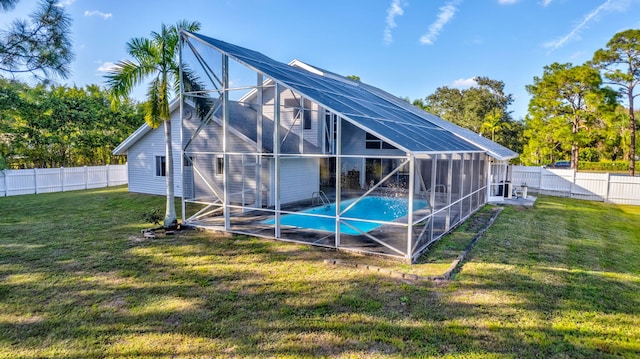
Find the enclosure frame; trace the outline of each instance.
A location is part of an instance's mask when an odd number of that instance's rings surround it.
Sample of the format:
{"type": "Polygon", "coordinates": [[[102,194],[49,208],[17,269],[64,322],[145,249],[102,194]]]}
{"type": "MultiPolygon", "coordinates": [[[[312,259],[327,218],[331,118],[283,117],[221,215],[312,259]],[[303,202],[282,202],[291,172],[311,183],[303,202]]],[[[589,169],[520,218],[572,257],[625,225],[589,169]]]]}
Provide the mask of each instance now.
{"type": "Polygon", "coordinates": [[[193,90],[181,86],[180,127],[183,191],[182,204],[183,224],[235,233],[393,257],[412,263],[437,240],[457,226],[483,206],[489,198],[491,163],[504,164],[508,161],[492,158],[483,150],[443,151],[410,151],[378,131],[370,137],[370,130],[358,122],[350,120],[350,114],[341,112],[318,100],[304,95],[279,80],[248,65],[187,32],[181,32],[180,79],[184,83],[184,70],[198,68],[210,83],[208,88],[193,90]],[[285,202],[286,189],[282,188],[283,176],[290,176],[292,163],[308,166],[317,162],[317,185],[309,196],[310,203],[304,205],[302,200],[285,202]],[[349,214],[359,203],[378,199],[406,200],[407,209],[403,216],[388,220],[370,219],[349,214]],[[332,232],[283,224],[284,218],[290,215],[335,221],[332,232]],[[380,153],[351,153],[349,147],[349,136],[359,131],[366,132],[366,146],[378,144],[372,136],[380,141],[380,153]],[[244,66],[253,72],[255,83],[251,85],[232,86],[230,61],[244,66]],[[246,112],[255,111],[255,124],[247,135],[238,130],[242,125],[230,114],[240,108],[246,112]],[[364,175],[380,172],[380,177],[367,181],[360,172],[357,182],[345,168],[361,162],[364,175]],[[211,108],[197,123],[195,114],[198,100],[210,98],[211,108]],[[335,211],[330,215],[312,213],[317,198],[335,211]],[[219,53],[220,57],[209,59],[198,46],[219,53]],[[284,105],[291,95],[300,106],[292,108],[284,105]],[[329,180],[323,182],[322,165],[329,169],[329,180]],[[317,138],[307,138],[307,125],[317,133],[317,138]],[[380,225],[371,231],[361,229],[360,224],[380,225]],[[207,147],[212,138],[221,141],[220,145],[207,147]],[[184,63],[186,51],[196,63],[184,63]],[[236,146],[243,137],[249,145],[236,146]],[[237,90],[245,93],[239,98],[233,97],[237,90]],[[323,196],[333,198],[334,202],[327,204],[323,196]],[[306,112],[311,113],[311,122],[306,122],[306,112]],[[297,146],[285,147],[287,139],[297,146]],[[329,197],[323,190],[323,185],[331,191],[329,197]],[[192,206],[199,209],[188,215],[192,206]],[[386,170],[378,169],[384,162],[386,170]],[[217,126],[222,130],[217,132],[212,126],[217,126]],[[307,144],[316,140],[315,147],[307,144]],[[215,181],[222,181],[222,189],[215,181]],[[193,188],[191,196],[186,188],[193,188]],[[369,163],[374,170],[365,168],[369,163]],[[210,62],[219,59],[220,64],[210,62]],[[273,96],[273,105],[268,99],[273,96]]]}

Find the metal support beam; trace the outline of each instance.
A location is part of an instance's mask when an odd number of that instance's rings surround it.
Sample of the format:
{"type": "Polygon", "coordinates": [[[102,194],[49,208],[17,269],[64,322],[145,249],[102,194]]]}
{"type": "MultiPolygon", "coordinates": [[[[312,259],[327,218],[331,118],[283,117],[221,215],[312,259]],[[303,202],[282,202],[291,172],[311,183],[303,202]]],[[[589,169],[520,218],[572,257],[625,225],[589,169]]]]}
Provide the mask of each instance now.
{"type": "Polygon", "coordinates": [[[218,86],[216,86],[216,81],[222,85],[222,81],[217,77],[215,73],[208,64],[202,57],[190,41],[186,41],[189,47],[196,58],[201,67],[205,70],[205,73],[211,82],[211,83],[216,90],[219,90],[218,86]]]}
{"type": "Polygon", "coordinates": [[[274,98],[274,119],[273,144],[274,166],[274,185],[273,183],[275,202],[275,238],[281,238],[280,217],[281,204],[280,201],[280,140],[279,142],[280,134],[280,122],[281,110],[280,104],[281,98],[280,89],[280,85],[276,82],[274,98]]]}
{"type": "Polygon", "coordinates": [[[465,171],[464,167],[465,163],[465,158],[464,154],[460,154],[460,181],[459,185],[460,191],[459,205],[460,215],[461,218],[464,218],[464,208],[463,204],[464,200],[464,177],[465,171]]]}
{"type": "Polygon", "coordinates": [[[407,231],[407,250],[405,258],[411,260],[412,256],[413,244],[413,213],[414,209],[413,202],[415,191],[415,157],[410,154],[409,161],[409,188],[408,192],[409,196],[408,201],[408,211],[407,222],[408,226],[407,231]]]}
{"type": "Polygon", "coordinates": [[[224,224],[225,230],[230,230],[230,219],[229,196],[229,182],[230,178],[229,174],[230,170],[229,165],[229,157],[227,153],[229,150],[229,93],[228,89],[229,85],[229,59],[227,55],[222,55],[222,85],[223,91],[222,98],[223,96],[222,110],[223,132],[223,173],[224,181],[223,185],[224,207],[224,224]]]}
{"type": "Polygon", "coordinates": [[[179,62],[179,67],[180,105],[179,109],[180,113],[180,129],[179,133],[180,143],[180,155],[181,159],[180,164],[181,168],[182,190],[183,192],[181,198],[181,219],[182,223],[185,223],[186,217],[186,207],[185,196],[186,198],[185,190],[186,186],[185,185],[186,179],[185,181],[184,168],[185,152],[183,147],[182,142],[184,138],[184,123],[183,108],[184,96],[183,63],[183,56],[182,49],[185,43],[184,39],[181,35],[179,38],[179,46],[178,48],[179,52],[178,56],[179,62]]]}
{"type": "Polygon", "coordinates": [[[437,167],[437,155],[432,155],[432,159],[431,182],[431,189],[430,193],[431,193],[430,199],[432,218],[430,225],[429,235],[428,242],[430,242],[433,240],[433,236],[435,223],[435,204],[436,198],[435,200],[436,183],[437,175],[436,177],[437,167]]]}
{"type": "Polygon", "coordinates": [[[340,247],[340,222],[341,224],[340,216],[341,212],[340,208],[341,204],[341,191],[342,175],[341,171],[342,153],[342,118],[338,117],[336,127],[336,142],[337,140],[336,149],[336,175],[335,196],[336,208],[335,241],[335,247],[338,248],[340,247]]]}
{"type": "Polygon", "coordinates": [[[263,82],[264,82],[262,74],[258,73],[257,76],[256,100],[257,104],[256,112],[257,116],[256,121],[256,151],[258,154],[256,160],[256,167],[255,180],[256,184],[255,193],[256,200],[255,206],[258,208],[262,208],[262,190],[261,192],[262,184],[262,154],[263,150],[262,135],[263,130],[262,126],[263,116],[263,82]]]}
{"type": "Polygon", "coordinates": [[[452,194],[452,187],[453,179],[452,181],[453,169],[453,165],[452,156],[453,155],[449,154],[447,156],[448,160],[448,164],[447,187],[447,206],[449,206],[447,213],[446,224],[446,230],[450,229],[451,208],[452,194]]]}
{"type": "Polygon", "coordinates": [[[213,119],[215,111],[217,111],[219,107],[224,103],[219,98],[218,101],[214,101],[213,105],[204,118],[194,133],[190,137],[183,146],[183,151],[187,149],[191,143],[199,134],[209,123],[213,119]]]}

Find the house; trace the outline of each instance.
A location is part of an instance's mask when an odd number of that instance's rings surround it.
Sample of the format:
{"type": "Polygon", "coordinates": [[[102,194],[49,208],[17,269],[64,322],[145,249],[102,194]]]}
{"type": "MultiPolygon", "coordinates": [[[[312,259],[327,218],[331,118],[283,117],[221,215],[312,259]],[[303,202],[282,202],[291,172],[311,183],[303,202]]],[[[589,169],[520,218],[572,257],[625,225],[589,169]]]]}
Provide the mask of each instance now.
{"type": "MultiPolygon", "coordinates": [[[[162,195],[166,195],[165,163],[166,159],[165,148],[165,137],[162,125],[156,129],[152,129],[148,124],[144,124],[113,150],[113,155],[127,155],[128,187],[130,192],[162,195]]],[[[174,169],[175,174],[174,187],[176,197],[182,197],[183,193],[182,171],[180,171],[180,116],[179,109],[181,103],[177,100],[173,100],[170,104],[174,169]]]]}
{"type": "MultiPolygon", "coordinates": [[[[172,103],[174,162],[176,170],[176,195],[182,196],[183,222],[188,225],[349,250],[386,255],[413,261],[436,240],[462,222],[496,195],[506,176],[507,162],[518,154],[476,134],[430,114],[380,89],[296,60],[287,64],[276,61],[260,53],[199,34],[182,32],[181,68],[190,78],[199,80],[198,90],[183,91],[180,101],[172,103]]],[[[162,176],[163,132],[143,126],[113,152],[129,156],[130,191],[164,194],[162,176]]]]}

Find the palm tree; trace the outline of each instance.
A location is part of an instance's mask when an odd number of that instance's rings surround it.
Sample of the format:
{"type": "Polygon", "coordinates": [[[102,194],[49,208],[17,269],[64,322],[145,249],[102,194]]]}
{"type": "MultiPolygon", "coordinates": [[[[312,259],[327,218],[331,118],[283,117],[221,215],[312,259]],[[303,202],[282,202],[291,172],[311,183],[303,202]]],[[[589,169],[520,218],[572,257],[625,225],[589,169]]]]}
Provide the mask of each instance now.
{"type": "Polygon", "coordinates": [[[153,128],[157,128],[160,124],[164,124],[166,169],[166,210],[163,224],[164,228],[174,228],[178,225],[174,201],[174,182],[171,139],[171,128],[169,108],[170,95],[180,93],[179,52],[180,29],[194,32],[200,29],[200,23],[183,20],[170,27],[162,24],[160,32],[152,32],[150,38],[133,38],[127,44],[127,51],[134,60],[123,60],[116,64],[106,77],[112,100],[112,105],[116,105],[130,94],[134,87],[148,81],[149,87],[144,105],[145,119],[146,123],[153,128]]]}
{"type": "Polygon", "coordinates": [[[485,120],[481,126],[481,132],[487,132],[491,134],[491,140],[495,142],[495,133],[503,129],[508,124],[503,120],[504,114],[501,108],[495,108],[485,115],[485,120]]]}

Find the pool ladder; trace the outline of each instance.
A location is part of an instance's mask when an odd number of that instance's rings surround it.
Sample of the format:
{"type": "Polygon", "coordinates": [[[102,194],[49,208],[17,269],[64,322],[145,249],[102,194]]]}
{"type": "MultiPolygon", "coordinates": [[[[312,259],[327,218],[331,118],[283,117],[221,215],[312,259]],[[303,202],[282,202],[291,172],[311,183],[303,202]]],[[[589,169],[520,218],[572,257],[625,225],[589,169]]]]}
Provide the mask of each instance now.
{"type": "Polygon", "coordinates": [[[327,195],[321,190],[319,191],[313,192],[312,195],[311,199],[312,205],[317,205],[322,204],[326,206],[330,206],[330,200],[329,200],[327,195]]]}

